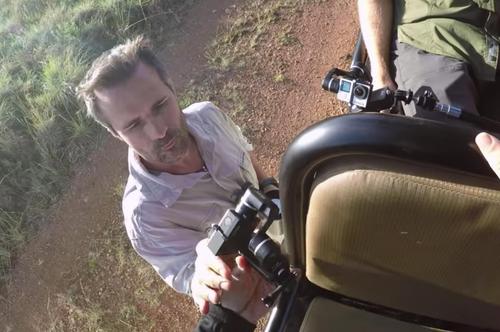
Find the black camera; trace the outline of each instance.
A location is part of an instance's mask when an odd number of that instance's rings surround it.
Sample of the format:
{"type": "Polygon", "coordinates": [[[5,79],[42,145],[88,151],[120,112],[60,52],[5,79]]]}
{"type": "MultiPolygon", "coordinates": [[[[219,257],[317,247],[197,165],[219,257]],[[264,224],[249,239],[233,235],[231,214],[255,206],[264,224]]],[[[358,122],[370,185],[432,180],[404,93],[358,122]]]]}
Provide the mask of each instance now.
{"type": "Polygon", "coordinates": [[[218,256],[238,253],[244,256],[255,269],[267,280],[278,286],[275,291],[263,300],[266,305],[270,306],[281,289],[290,283],[294,278],[288,259],[282,254],[280,248],[266,233],[274,220],[278,219],[280,215],[278,207],[268,198],[254,187],[250,186],[246,190],[234,209],[228,209],[218,224],[213,226],[213,231],[208,242],[208,247],[212,253],[218,256]]]}
{"type": "Polygon", "coordinates": [[[372,86],[370,82],[351,76],[349,72],[346,72],[336,68],[335,68],[328,72],[322,84],[323,89],[335,93],[338,99],[347,103],[351,106],[356,106],[362,108],[366,108],[372,91],[372,86]]]}

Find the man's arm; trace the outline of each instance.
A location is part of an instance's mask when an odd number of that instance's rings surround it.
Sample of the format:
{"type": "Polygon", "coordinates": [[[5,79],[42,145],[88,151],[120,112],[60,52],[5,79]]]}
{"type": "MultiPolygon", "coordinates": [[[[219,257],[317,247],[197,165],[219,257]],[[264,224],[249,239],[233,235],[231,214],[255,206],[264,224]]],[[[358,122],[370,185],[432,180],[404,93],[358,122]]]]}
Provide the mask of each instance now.
{"type": "Polygon", "coordinates": [[[190,220],[187,224],[192,223],[193,216],[188,216],[193,211],[177,211],[166,208],[161,203],[140,199],[141,195],[135,184],[128,183],[122,203],[124,222],[128,237],[135,251],[148,262],[169,286],[182,293],[189,293],[191,280],[194,270],[196,255],[193,249],[198,242],[207,236],[206,232],[199,230],[182,226],[173,220],[186,217],[190,220]]]}
{"type": "Polygon", "coordinates": [[[194,245],[206,236],[205,232],[200,232],[184,228],[176,227],[171,224],[165,223],[166,226],[165,231],[160,230],[161,233],[149,238],[144,234],[137,238],[131,238],[130,240],[133,248],[143,259],[147,261],[168,285],[178,292],[188,294],[190,291],[190,285],[194,270],[194,264],[196,256],[193,250],[194,245]],[[172,231],[169,234],[168,230],[172,231]]]}
{"type": "Polygon", "coordinates": [[[388,87],[393,90],[397,88],[390,75],[390,66],[389,62],[390,50],[392,40],[393,22],[393,0],[357,0],[360,25],[364,41],[370,61],[371,71],[373,81],[374,89],[378,89],[384,87],[388,87]]]}

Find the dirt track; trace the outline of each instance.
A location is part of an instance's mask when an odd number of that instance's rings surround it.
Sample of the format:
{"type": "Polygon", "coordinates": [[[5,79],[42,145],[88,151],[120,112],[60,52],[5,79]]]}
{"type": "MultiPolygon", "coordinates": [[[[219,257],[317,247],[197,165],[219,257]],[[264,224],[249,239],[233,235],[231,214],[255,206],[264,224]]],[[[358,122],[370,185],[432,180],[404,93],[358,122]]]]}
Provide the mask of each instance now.
{"type": "MultiPolygon", "coordinates": [[[[239,115],[235,122],[245,125],[246,131],[264,168],[272,174],[277,174],[280,158],[287,145],[300,130],[317,121],[340,112],[340,106],[332,95],[321,90],[320,81],[332,65],[346,67],[349,62],[349,56],[357,31],[357,26],[353,1],[334,0],[318,3],[308,4],[286,17],[281,17],[260,40],[249,60],[253,63],[232,74],[231,78],[243,84],[240,92],[247,105],[247,111],[239,115]],[[294,43],[285,46],[277,40],[284,24],[294,37],[294,43]],[[280,73],[285,79],[277,81],[275,73],[280,73]]],[[[50,224],[28,246],[18,261],[6,297],[0,304],[0,325],[7,331],[44,331],[50,329],[51,304],[56,302],[58,295],[65,292],[78,275],[87,258],[90,243],[104,231],[109,223],[121,219],[119,198],[112,193],[120,182],[124,182],[127,174],[126,161],[126,147],[110,138],[104,145],[89,158],[89,163],[79,170],[69,192],[53,211],[50,224]]],[[[164,50],[163,54],[177,87],[183,87],[191,77],[205,69],[204,48],[215,34],[219,22],[235,10],[230,5],[246,3],[238,0],[204,0],[193,7],[182,27],[183,34],[177,37],[174,50],[164,50]]],[[[198,317],[189,299],[167,290],[157,311],[147,317],[157,320],[154,330],[171,331],[189,331],[198,317]]],[[[121,287],[120,280],[111,286],[121,287]]],[[[103,275],[104,280],[110,276],[103,275]]]]}

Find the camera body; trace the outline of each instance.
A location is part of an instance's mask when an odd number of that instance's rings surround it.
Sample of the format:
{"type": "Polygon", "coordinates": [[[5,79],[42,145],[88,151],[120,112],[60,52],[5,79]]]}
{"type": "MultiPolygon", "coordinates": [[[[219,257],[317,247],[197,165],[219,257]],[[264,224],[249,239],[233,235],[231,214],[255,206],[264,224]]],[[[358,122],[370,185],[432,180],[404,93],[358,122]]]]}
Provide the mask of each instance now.
{"type": "MultiPolygon", "coordinates": [[[[294,279],[294,275],[290,270],[289,260],[281,252],[280,248],[266,233],[272,222],[280,217],[279,208],[268,198],[254,187],[249,186],[234,209],[228,209],[218,224],[213,226],[213,230],[208,242],[208,247],[214,255],[242,254],[255,269],[267,280],[277,285],[278,291],[289,284],[294,279]]],[[[276,297],[277,293],[269,296],[262,301],[270,306],[276,297]]]]}
{"type": "Polygon", "coordinates": [[[333,68],[326,76],[322,84],[323,89],[335,93],[338,99],[349,104],[351,107],[355,106],[364,109],[367,107],[372,91],[372,86],[370,82],[356,77],[350,73],[341,70],[337,68],[333,68]]]}
{"type": "Polygon", "coordinates": [[[371,85],[368,84],[360,80],[355,79],[351,79],[344,77],[339,79],[339,89],[337,94],[337,98],[342,101],[347,102],[351,106],[357,106],[362,108],[366,108],[371,92],[371,85]]]}

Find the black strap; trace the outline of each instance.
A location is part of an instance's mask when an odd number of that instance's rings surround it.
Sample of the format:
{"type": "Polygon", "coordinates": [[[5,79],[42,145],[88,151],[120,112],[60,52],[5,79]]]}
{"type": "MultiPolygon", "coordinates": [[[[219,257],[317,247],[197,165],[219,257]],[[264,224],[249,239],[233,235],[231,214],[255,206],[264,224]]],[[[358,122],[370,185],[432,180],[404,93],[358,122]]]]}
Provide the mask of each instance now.
{"type": "Polygon", "coordinates": [[[269,185],[273,185],[277,187],[279,187],[278,185],[278,181],[273,177],[268,177],[259,182],[259,188],[263,189],[264,188],[269,185]]]}
{"type": "Polygon", "coordinates": [[[208,313],[201,318],[197,326],[194,330],[194,332],[232,332],[236,331],[243,332],[251,332],[255,330],[256,325],[252,324],[234,312],[219,305],[210,304],[208,313]]]}

